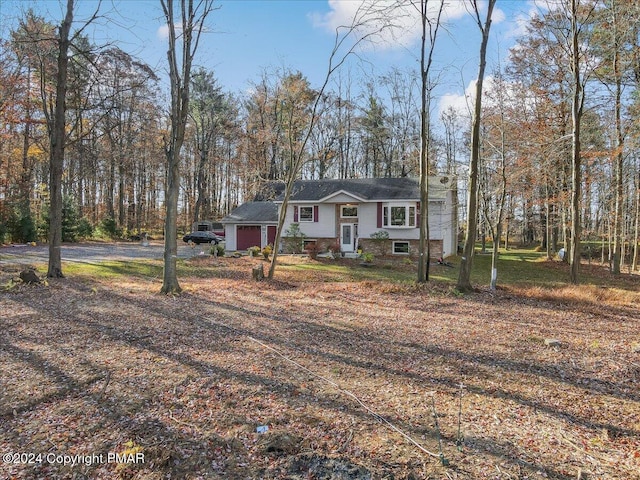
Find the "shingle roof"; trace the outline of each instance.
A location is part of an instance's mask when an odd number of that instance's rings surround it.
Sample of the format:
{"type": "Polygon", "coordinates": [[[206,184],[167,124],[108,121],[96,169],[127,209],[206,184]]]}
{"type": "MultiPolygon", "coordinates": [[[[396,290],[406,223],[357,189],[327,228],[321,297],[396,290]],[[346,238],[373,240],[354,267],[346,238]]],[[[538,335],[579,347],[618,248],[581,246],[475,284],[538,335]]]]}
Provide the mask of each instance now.
{"type": "Polygon", "coordinates": [[[228,215],[221,220],[221,223],[272,223],[278,221],[278,209],[276,204],[269,201],[263,202],[248,202],[239,206],[228,215]]]}
{"type": "MultiPolygon", "coordinates": [[[[290,201],[318,201],[342,191],[367,201],[388,200],[419,200],[420,196],[418,179],[404,177],[402,178],[383,178],[349,179],[299,180],[295,182],[290,201]]],[[[430,177],[429,190],[429,198],[436,200],[445,198],[446,191],[450,189],[450,178],[443,184],[439,180],[447,177],[430,177]]],[[[275,200],[281,202],[283,198],[283,193],[275,200]]]]}

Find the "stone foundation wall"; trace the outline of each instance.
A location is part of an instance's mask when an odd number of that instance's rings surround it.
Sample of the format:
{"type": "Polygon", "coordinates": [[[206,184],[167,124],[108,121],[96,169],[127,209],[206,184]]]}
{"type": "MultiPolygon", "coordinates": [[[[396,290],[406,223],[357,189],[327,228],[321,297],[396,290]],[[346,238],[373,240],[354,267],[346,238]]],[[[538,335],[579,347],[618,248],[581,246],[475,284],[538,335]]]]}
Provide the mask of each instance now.
{"type": "MultiPolygon", "coordinates": [[[[390,255],[401,256],[407,254],[394,254],[392,250],[394,240],[387,239],[383,240],[363,239],[359,239],[359,245],[363,250],[365,252],[370,252],[377,256],[390,255]]],[[[430,240],[430,258],[435,259],[442,257],[443,247],[443,240],[430,240]]],[[[418,257],[419,245],[419,240],[406,240],[409,244],[409,257],[414,258],[418,257]]],[[[396,241],[404,241],[402,240],[395,240],[396,241]]]]}
{"type": "MultiPolygon", "coordinates": [[[[395,254],[392,252],[393,240],[389,239],[381,240],[375,240],[368,238],[360,238],[358,241],[358,248],[360,248],[365,252],[370,252],[377,256],[383,256],[392,255],[401,257],[407,254],[395,254]]],[[[305,239],[306,242],[315,241],[318,253],[323,253],[328,251],[330,247],[335,246],[339,243],[336,238],[316,238],[314,239],[305,239]]],[[[443,248],[443,240],[430,240],[430,255],[432,259],[437,259],[442,256],[443,248]]],[[[409,244],[409,252],[408,256],[412,258],[417,258],[419,247],[419,240],[406,240],[409,244]]],[[[285,249],[283,253],[293,253],[285,249]]],[[[395,240],[396,241],[405,241],[403,240],[395,240]]]]}
{"type": "MultiPolygon", "coordinates": [[[[315,242],[319,253],[328,252],[329,248],[338,244],[337,238],[314,238],[312,239],[304,239],[305,243],[315,242]]],[[[283,249],[284,253],[294,253],[287,248],[287,242],[283,242],[283,249]]]]}

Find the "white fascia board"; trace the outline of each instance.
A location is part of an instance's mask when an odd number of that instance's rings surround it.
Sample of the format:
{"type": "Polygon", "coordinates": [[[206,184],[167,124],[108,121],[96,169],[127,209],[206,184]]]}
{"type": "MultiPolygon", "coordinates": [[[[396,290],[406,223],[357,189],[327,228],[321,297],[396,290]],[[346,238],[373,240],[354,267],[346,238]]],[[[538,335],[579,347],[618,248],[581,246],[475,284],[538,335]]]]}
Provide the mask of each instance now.
{"type": "Polygon", "coordinates": [[[351,197],[355,200],[362,203],[371,201],[360,197],[348,191],[344,190],[339,190],[339,191],[331,193],[331,194],[318,200],[319,203],[324,203],[329,201],[330,199],[339,195],[345,195],[351,197]]]}

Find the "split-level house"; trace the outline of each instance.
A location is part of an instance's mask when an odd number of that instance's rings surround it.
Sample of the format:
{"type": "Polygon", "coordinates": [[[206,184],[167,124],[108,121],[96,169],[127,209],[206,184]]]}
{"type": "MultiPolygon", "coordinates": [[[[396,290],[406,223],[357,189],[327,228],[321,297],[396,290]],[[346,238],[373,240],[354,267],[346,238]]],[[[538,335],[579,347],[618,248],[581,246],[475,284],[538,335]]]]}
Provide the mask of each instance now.
{"type": "MultiPolygon", "coordinates": [[[[318,250],[322,251],[339,245],[340,250],[345,253],[372,249],[373,236],[388,236],[385,254],[410,255],[417,252],[419,239],[420,211],[420,193],[417,178],[395,178],[301,180],[296,181],[288,204],[283,232],[287,232],[294,223],[298,225],[306,243],[315,243],[318,250]]],[[[243,250],[252,246],[263,246],[274,243],[278,216],[283,204],[283,196],[281,192],[274,200],[265,202],[250,202],[242,205],[222,220],[225,230],[227,250],[243,250]]],[[[453,177],[440,176],[429,178],[429,219],[431,256],[436,257],[445,257],[456,253],[457,239],[456,185],[453,177]]]]}

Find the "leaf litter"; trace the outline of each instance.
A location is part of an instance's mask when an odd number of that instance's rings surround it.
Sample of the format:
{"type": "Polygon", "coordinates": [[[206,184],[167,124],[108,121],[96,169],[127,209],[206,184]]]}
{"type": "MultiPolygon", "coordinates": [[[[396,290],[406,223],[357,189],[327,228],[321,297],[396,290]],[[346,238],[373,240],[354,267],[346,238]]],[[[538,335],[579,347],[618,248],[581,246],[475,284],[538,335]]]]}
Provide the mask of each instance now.
{"type": "Polygon", "coordinates": [[[213,279],[200,274],[180,280],[187,292],[174,298],[155,294],[159,287],[132,278],[122,281],[67,279],[0,293],[1,326],[0,347],[0,452],[82,455],[130,452],[143,453],[144,463],[98,463],[74,465],[0,463],[0,478],[65,478],[376,479],[380,478],[523,479],[640,479],[640,359],[631,346],[640,341],[638,306],[566,300],[561,304],[548,299],[511,292],[479,292],[461,299],[437,286],[421,289],[375,282],[324,281],[321,271],[305,272],[306,277],[257,283],[250,280],[250,262],[243,259],[216,259],[213,279]],[[559,346],[544,345],[548,338],[560,340],[559,346]]]}

